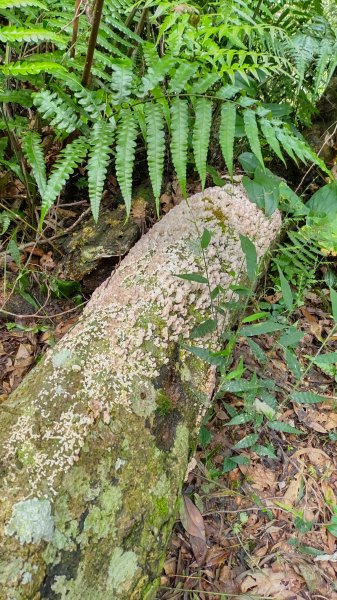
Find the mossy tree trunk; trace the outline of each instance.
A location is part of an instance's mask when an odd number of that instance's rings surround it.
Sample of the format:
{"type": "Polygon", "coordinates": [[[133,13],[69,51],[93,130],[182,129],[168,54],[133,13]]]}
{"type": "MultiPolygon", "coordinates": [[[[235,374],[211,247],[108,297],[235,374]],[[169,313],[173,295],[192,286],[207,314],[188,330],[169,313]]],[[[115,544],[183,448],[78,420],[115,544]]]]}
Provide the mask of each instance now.
{"type": "MultiPolygon", "coordinates": [[[[229,287],[234,281],[245,281],[245,267],[237,234],[242,233],[255,241],[259,257],[267,250],[280,225],[279,214],[268,220],[248,199],[238,186],[231,194],[217,187],[190,198],[190,209],[185,202],[174,209],[137,243],[112,277],[96,291],[77,324],[35,368],[1,408],[0,427],[1,514],[0,521],[0,600],[56,599],[79,600],[136,599],[153,597],[176,511],[177,502],[202,416],[209,401],[214,384],[214,370],[186,350],[182,342],[188,340],[190,330],[211,316],[209,293],[207,285],[175,277],[183,273],[204,273],[204,259],[198,240],[205,226],[212,234],[211,242],[205,252],[211,286],[222,285],[228,299],[232,294],[229,287]]],[[[207,343],[217,347],[217,340],[208,339],[207,343]]],[[[196,346],[206,341],[194,340],[196,346]]]]}

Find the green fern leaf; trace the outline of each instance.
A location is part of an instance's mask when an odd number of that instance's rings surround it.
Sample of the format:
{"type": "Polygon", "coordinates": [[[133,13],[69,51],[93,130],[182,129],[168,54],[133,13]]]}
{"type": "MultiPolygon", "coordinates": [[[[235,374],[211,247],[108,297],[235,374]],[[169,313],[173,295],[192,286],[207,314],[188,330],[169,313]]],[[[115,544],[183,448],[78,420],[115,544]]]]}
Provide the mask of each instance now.
{"type": "Polygon", "coordinates": [[[186,175],[187,159],[188,137],[188,101],[176,98],[173,102],[171,108],[171,152],[173,164],[175,169],[180,187],[184,197],[186,197],[186,175]]]}
{"type": "Polygon", "coordinates": [[[243,118],[245,129],[246,134],[252,151],[261,164],[263,167],[264,165],[259,138],[259,134],[258,127],[256,121],[256,115],[254,111],[250,109],[248,109],[243,112],[243,118]]]}
{"type": "Polygon", "coordinates": [[[175,71],[170,81],[168,89],[169,93],[174,93],[178,94],[184,89],[188,81],[196,72],[198,68],[198,63],[190,63],[181,61],[178,68],[175,71]]]}
{"type": "Polygon", "coordinates": [[[73,173],[77,165],[81,163],[87,152],[87,140],[83,137],[81,137],[68,144],[61,152],[53,168],[52,174],[50,176],[47,183],[42,200],[40,220],[40,228],[42,228],[44,218],[47,212],[54,203],[71,174],[73,173]]]}
{"type": "Polygon", "coordinates": [[[18,76],[23,77],[27,76],[28,78],[33,75],[37,75],[41,73],[56,74],[67,74],[67,69],[59,64],[48,61],[44,62],[43,61],[37,62],[23,61],[21,62],[11,63],[4,65],[0,65],[0,72],[7,76],[11,76],[16,77],[18,76]]]}
{"type": "Polygon", "coordinates": [[[201,98],[196,101],[195,108],[195,121],[192,142],[193,149],[196,167],[199,174],[202,185],[202,189],[205,189],[207,157],[212,120],[212,103],[209,99],[201,98]]]}
{"type": "Polygon", "coordinates": [[[126,101],[126,99],[130,96],[131,92],[134,75],[132,69],[132,62],[128,61],[123,63],[122,61],[118,64],[116,60],[112,66],[113,71],[111,81],[111,87],[113,91],[113,99],[115,104],[120,104],[126,101]]]}
{"type": "Polygon", "coordinates": [[[117,131],[116,159],[115,163],[117,179],[125,202],[127,214],[129,216],[131,207],[132,193],[132,176],[135,157],[136,140],[138,132],[136,120],[133,112],[129,109],[122,109],[120,115],[120,120],[118,124],[117,131]]]}
{"type": "Polygon", "coordinates": [[[5,42],[12,43],[16,42],[20,43],[25,42],[36,42],[47,41],[64,44],[66,43],[66,39],[62,36],[58,34],[48,30],[42,27],[36,27],[29,29],[22,27],[5,26],[0,29],[0,41],[5,42]]]}
{"type": "Polygon", "coordinates": [[[42,147],[41,138],[39,134],[33,131],[28,131],[23,137],[23,145],[22,145],[24,154],[30,165],[41,197],[44,195],[46,184],[46,176],[45,159],[42,147]]]}
{"type": "Polygon", "coordinates": [[[275,134],[272,124],[266,119],[260,119],[259,122],[262,132],[267,142],[274,152],[286,165],[285,160],[281,151],[280,145],[278,140],[275,134]]]}
{"type": "Polygon", "coordinates": [[[229,173],[232,178],[233,174],[233,156],[234,142],[236,118],[236,105],[230,101],[223,104],[221,111],[221,122],[219,132],[219,139],[222,152],[229,173]]]}
{"type": "Polygon", "coordinates": [[[24,107],[29,108],[31,107],[33,103],[31,91],[29,90],[20,90],[4,89],[0,89],[0,102],[7,103],[14,103],[19,104],[24,107]]]}
{"type": "Polygon", "coordinates": [[[218,73],[214,73],[210,72],[212,73],[208,73],[202,77],[195,83],[193,85],[190,90],[191,94],[203,94],[211,87],[220,79],[220,75],[218,73]]]}
{"type": "Polygon", "coordinates": [[[46,4],[39,0],[0,0],[0,10],[18,8],[29,7],[29,6],[41,8],[45,10],[49,10],[46,4]]]}
{"type": "Polygon", "coordinates": [[[149,174],[155,199],[157,212],[159,215],[159,200],[161,189],[163,172],[165,145],[164,120],[161,105],[157,104],[147,104],[145,108],[146,129],[147,157],[149,174]]]}
{"type": "Polygon", "coordinates": [[[95,123],[91,132],[89,141],[90,147],[88,165],[88,186],[91,209],[95,222],[98,220],[99,209],[103,191],[106,174],[110,158],[111,148],[113,141],[113,125],[102,120],[95,123]]]}

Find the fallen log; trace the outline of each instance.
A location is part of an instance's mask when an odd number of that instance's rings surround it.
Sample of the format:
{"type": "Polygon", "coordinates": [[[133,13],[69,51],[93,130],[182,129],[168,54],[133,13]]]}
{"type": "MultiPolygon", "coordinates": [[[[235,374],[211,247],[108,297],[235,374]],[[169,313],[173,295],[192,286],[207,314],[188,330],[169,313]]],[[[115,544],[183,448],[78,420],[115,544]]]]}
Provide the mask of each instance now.
{"type": "MultiPolygon", "coordinates": [[[[167,543],[176,514],[176,506],[201,419],[214,387],[214,369],[183,348],[192,329],[212,315],[208,285],[180,278],[176,274],[205,273],[205,257],[210,288],[221,285],[228,299],[234,293],[228,288],[233,282],[246,281],[245,263],[238,238],[239,232],[254,241],[259,257],[265,253],[281,226],[279,213],[268,219],[247,198],[242,187],[212,188],[173,209],[136,244],[114,274],[97,289],[75,327],[43,358],[1,408],[0,425],[0,591],[1,600],[55,599],[80,600],[125,600],[154,598],[167,543]],[[208,247],[201,252],[200,237],[205,227],[213,234],[208,247]]],[[[217,340],[207,339],[216,349],[217,340]]],[[[228,314],[222,317],[227,322],[231,319],[228,314]]],[[[206,342],[193,340],[199,346],[206,342]]]]}

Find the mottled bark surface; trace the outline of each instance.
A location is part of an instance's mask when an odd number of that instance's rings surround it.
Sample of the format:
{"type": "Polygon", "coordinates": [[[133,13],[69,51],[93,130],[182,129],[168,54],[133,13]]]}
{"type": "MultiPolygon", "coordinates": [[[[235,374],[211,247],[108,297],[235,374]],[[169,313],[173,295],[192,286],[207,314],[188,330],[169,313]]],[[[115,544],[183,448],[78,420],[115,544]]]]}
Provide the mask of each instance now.
{"type": "MultiPolygon", "coordinates": [[[[239,232],[253,239],[261,256],[274,238],[280,225],[279,214],[269,220],[249,202],[241,188],[214,188],[190,199],[190,209],[185,203],[175,208],[137,243],[112,277],[98,288],[77,324],[35,368],[1,408],[0,427],[1,516],[0,521],[0,600],[44,599],[67,600],[148,599],[153,598],[184,477],[199,425],[214,384],[214,370],[182,348],[192,328],[211,316],[208,286],[177,278],[176,273],[204,272],[203,258],[197,241],[205,226],[212,232],[212,240],[206,251],[208,274],[212,287],[219,284],[232,295],[229,286],[234,281],[245,280],[244,262],[238,239],[239,232]]],[[[206,342],[195,340],[196,346],[206,342]]]]}

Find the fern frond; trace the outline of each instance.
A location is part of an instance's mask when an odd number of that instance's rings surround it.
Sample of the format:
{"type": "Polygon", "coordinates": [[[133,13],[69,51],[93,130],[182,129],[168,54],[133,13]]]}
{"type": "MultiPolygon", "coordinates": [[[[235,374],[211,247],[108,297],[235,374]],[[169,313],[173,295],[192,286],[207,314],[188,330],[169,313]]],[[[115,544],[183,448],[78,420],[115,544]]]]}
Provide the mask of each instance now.
{"type": "Polygon", "coordinates": [[[171,108],[171,152],[174,168],[176,172],[180,188],[184,197],[186,197],[186,174],[187,162],[188,134],[189,130],[188,125],[189,110],[188,109],[188,101],[177,98],[173,102],[171,108]]]}
{"type": "Polygon", "coordinates": [[[100,205],[108,166],[112,149],[114,127],[110,123],[100,120],[94,124],[93,128],[90,135],[89,142],[90,147],[88,165],[88,186],[91,209],[94,219],[97,223],[100,205]]]}
{"type": "Polygon", "coordinates": [[[281,159],[284,164],[286,164],[281,150],[279,142],[276,136],[272,125],[267,119],[261,118],[259,122],[262,132],[267,142],[276,155],[281,159]]]}
{"type": "Polygon", "coordinates": [[[0,10],[18,8],[27,7],[29,6],[41,8],[45,10],[49,10],[48,9],[47,5],[43,2],[39,0],[0,0],[0,10]]]}
{"type": "Polygon", "coordinates": [[[131,93],[134,75],[132,68],[132,61],[128,61],[120,62],[114,61],[114,63],[112,66],[113,71],[111,79],[111,88],[113,93],[112,97],[115,104],[120,104],[126,101],[129,97],[131,93]]]}
{"type": "Polygon", "coordinates": [[[136,120],[133,112],[129,109],[122,109],[119,122],[117,128],[117,135],[116,158],[115,165],[117,178],[126,207],[127,215],[130,214],[132,195],[132,176],[135,157],[136,140],[138,133],[136,120]]]}
{"type": "Polygon", "coordinates": [[[40,221],[40,228],[42,227],[46,213],[54,203],[71,174],[73,173],[77,165],[81,163],[87,152],[87,140],[83,137],[81,137],[68,144],[61,152],[53,168],[52,173],[49,178],[43,195],[41,208],[40,221]]]}
{"type": "Polygon", "coordinates": [[[20,43],[25,42],[35,42],[48,41],[64,45],[65,46],[67,42],[65,37],[52,31],[46,29],[42,27],[34,27],[30,29],[22,27],[5,26],[0,28],[0,41],[7,42],[12,44],[16,42],[20,43]]]}
{"type": "Polygon", "coordinates": [[[0,89],[0,102],[7,103],[13,103],[18,104],[24,107],[30,108],[33,103],[32,94],[30,90],[20,90],[4,89],[0,89]]]}
{"type": "Polygon", "coordinates": [[[195,102],[195,121],[192,140],[192,143],[196,167],[199,174],[203,190],[205,186],[206,176],[207,157],[212,120],[212,103],[209,99],[201,98],[195,102]]]}
{"type": "Polygon", "coordinates": [[[233,155],[235,131],[236,117],[236,105],[232,102],[227,102],[222,105],[221,114],[221,120],[219,132],[219,140],[223,156],[229,173],[232,178],[233,174],[233,155]]]}
{"type": "Polygon", "coordinates": [[[261,149],[259,138],[259,133],[257,124],[256,119],[256,115],[254,111],[250,109],[246,109],[243,113],[243,118],[245,129],[246,134],[252,151],[263,167],[264,164],[261,149]]]}
{"type": "Polygon", "coordinates": [[[164,121],[161,106],[157,103],[153,104],[147,104],[145,108],[146,130],[147,153],[148,169],[156,204],[157,213],[159,214],[159,200],[162,182],[164,161],[165,145],[164,121]]]}
{"type": "Polygon", "coordinates": [[[30,77],[41,73],[56,74],[67,74],[67,69],[59,64],[48,61],[42,61],[36,62],[25,60],[27,61],[23,61],[14,63],[9,63],[5,65],[0,65],[0,72],[7,76],[16,77],[30,77]]]}
{"type": "Polygon", "coordinates": [[[198,63],[189,63],[184,61],[180,64],[179,69],[175,70],[174,74],[170,80],[168,88],[169,93],[174,93],[178,94],[185,88],[190,78],[194,76],[198,68],[198,63]]]}
{"type": "Polygon", "coordinates": [[[30,131],[23,136],[23,144],[22,146],[24,154],[30,165],[41,197],[44,195],[46,184],[46,174],[45,159],[42,147],[42,143],[40,135],[36,132],[30,131]]]}
{"type": "Polygon", "coordinates": [[[80,122],[74,108],[67,106],[56,92],[52,92],[48,90],[43,90],[34,94],[33,93],[34,104],[45,120],[49,120],[51,126],[63,131],[70,133],[76,130],[80,123],[80,122]]]}

